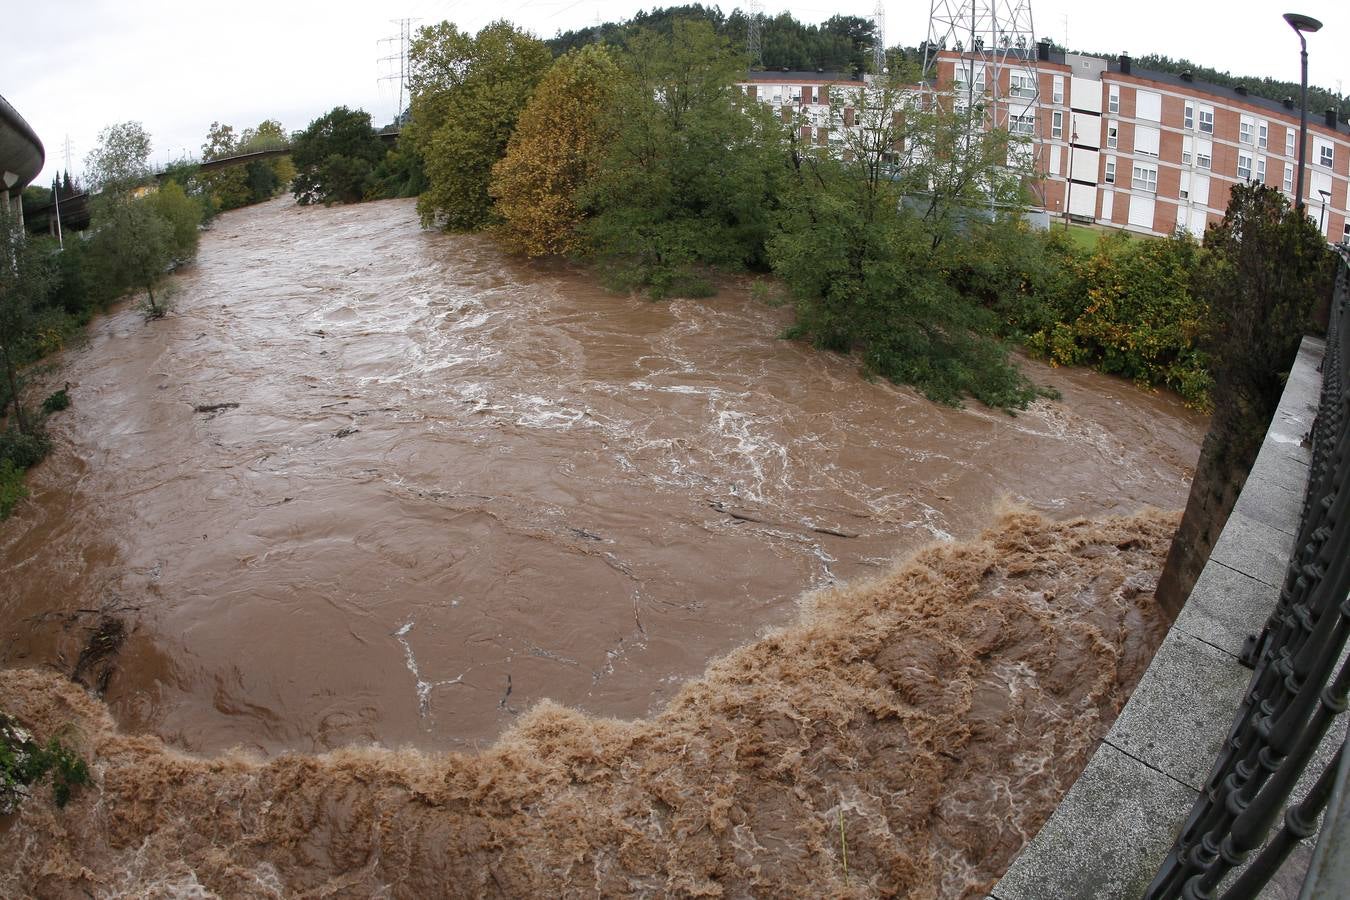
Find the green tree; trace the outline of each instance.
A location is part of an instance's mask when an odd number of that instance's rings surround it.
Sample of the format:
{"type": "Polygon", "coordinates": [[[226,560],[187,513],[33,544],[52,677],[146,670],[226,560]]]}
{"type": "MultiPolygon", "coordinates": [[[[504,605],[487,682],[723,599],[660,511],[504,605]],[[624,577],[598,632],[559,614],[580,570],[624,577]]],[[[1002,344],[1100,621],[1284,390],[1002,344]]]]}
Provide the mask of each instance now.
{"type": "MultiPolygon", "coordinates": [[[[231,210],[249,203],[249,192],[243,167],[229,166],[202,174],[215,207],[221,210],[231,210]]],[[[208,133],[207,138],[201,149],[203,161],[211,161],[231,157],[239,153],[239,142],[232,126],[213,121],[208,133]]]]}
{"type": "Polygon", "coordinates": [[[1169,552],[1155,596],[1170,619],[1179,613],[1224,526],[1263,441],[1303,335],[1312,330],[1311,312],[1331,289],[1335,259],[1315,224],[1291,205],[1279,190],[1256,183],[1234,186],[1223,221],[1207,230],[1204,243],[1208,262],[1196,271],[1195,292],[1207,302],[1214,316],[1207,346],[1212,358],[1214,412],[1201,451],[1183,519],[1169,552]]]}
{"type": "Polygon", "coordinates": [[[140,201],[146,204],[170,226],[168,253],[171,265],[187,263],[196,257],[200,236],[199,228],[203,212],[200,203],[189,197],[177,181],[167,180],[155,191],[140,201]]]}
{"type": "Polygon", "coordinates": [[[148,183],[151,177],[150,157],[151,143],[149,135],[139,122],[129,121],[105,127],[98,136],[97,145],[86,159],[86,181],[91,192],[125,192],[148,183]]]}
{"type": "Polygon", "coordinates": [[[576,201],[577,191],[590,179],[611,136],[609,113],[621,75],[617,66],[604,46],[591,44],[560,58],[544,77],[521,114],[504,157],[494,166],[490,188],[501,221],[495,231],[507,246],[530,257],[569,253],[581,248],[578,230],[584,216],[576,201]]]}
{"type": "Polygon", "coordinates": [[[17,368],[33,336],[35,310],[46,298],[51,277],[50,260],[25,233],[23,227],[7,202],[0,202],[0,282],[0,359],[3,363],[10,403],[0,409],[1,415],[11,403],[19,430],[24,434],[31,434],[33,426],[22,407],[17,368]]]}
{"type": "Polygon", "coordinates": [[[796,335],[811,337],[818,346],[841,351],[860,349],[867,371],[917,388],[932,400],[955,404],[967,393],[991,406],[1007,409],[1024,406],[1037,392],[1009,361],[1004,347],[996,339],[998,319],[987,305],[964,293],[953,274],[979,234],[1016,214],[1022,174],[1010,163],[1007,131],[977,127],[976,112],[959,111],[949,100],[925,107],[898,75],[836,98],[846,108],[844,145],[837,154],[794,143],[791,187],[786,193],[778,230],[769,247],[774,270],[784,278],[797,301],[796,335]],[[984,211],[993,200],[1005,212],[990,225],[984,211]]]}
{"type": "Polygon", "coordinates": [[[386,154],[383,144],[372,128],[369,113],[340,106],[312,122],[306,129],[295,136],[291,155],[296,171],[292,184],[292,193],[301,204],[342,202],[346,203],[357,202],[364,198],[371,173],[386,154]]]}
{"type": "MultiPolygon", "coordinates": [[[[263,160],[253,161],[246,164],[245,171],[251,202],[261,202],[274,196],[278,190],[290,184],[295,175],[295,168],[288,154],[263,160]]],[[[244,153],[278,149],[289,145],[289,138],[279,120],[268,119],[262,122],[255,128],[247,129],[240,135],[239,152],[244,153]]]]}
{"type": "Polygon", "coordinates": [[[625,73],[612,110],[610,147],[581,196],[583,211],[593,213],[583,231],[619,286],[646,287],[654,297],[676,292],[707,291],[696,275],[698,265],[761,265],[780,178],[786,174],[782,129],[763,106],[747,101],[734,84],[744,70],[744,59],[704,21],[676,20],[669,36],[646,30],[632,39],[620,62],[625,73]]]}
{"type": "Polygon", "coordinates": [[[412,103],[412,119],[405,133],[424,164],[428,187],[419,197],[418,210],[424,224],[460,231],[478,230],[489,222],[491,207],[489,184],[493,166],[503,157],[519,114],[552,61],[547,46],[502,20],[488,25],[472,38],[447,22],[420,30],[410,50],[412,103]]]}
{"type": "Polygon", "coordinates": [[[119,292],[131,289],[144,290],[146,294],[146,312],[150,318],[161,318],[168,310],[155,296],[155,289],[166,275],[173,257],[175,243],[173,226],[147,199],[107,198],[96,205],[93,220],[94,236],[91,243],[91,254],[97,277],[116,286],[119,292]]]}

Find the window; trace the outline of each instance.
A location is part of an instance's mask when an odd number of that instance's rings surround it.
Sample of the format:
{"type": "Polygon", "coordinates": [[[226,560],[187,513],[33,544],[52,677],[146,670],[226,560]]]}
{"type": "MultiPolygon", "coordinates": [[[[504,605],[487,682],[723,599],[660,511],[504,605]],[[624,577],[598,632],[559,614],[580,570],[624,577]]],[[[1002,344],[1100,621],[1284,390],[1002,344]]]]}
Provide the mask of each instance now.
{"type": "Polygon", "coordinates": [[[1259,149],[1268,149],[1269,128],[1268,123],[1261,120],[1258,124],[1258,132],[1257,145],[1259,149]]]}
{"type": "Polygon", "coordinates": [[[1119,103],[1120,97],[1119,90],[1119,86],[1115,85],[1109,86],[1108,103],[1108,113],[1119,113],[1119,103]]]}
{"type": "Polygon", "coordinates": [[[1292,157],[1295,155],[1295,131],[1291,128],[1286,128],[1286,138],[1285,155],[1292,157]]]}
{"type": "Polygon", "coordinates": [[[1205,139],[1198,139],[1196,143],[1196,164],[1198,168],[1211,169],[1212,165],[1212,141],[1205,139]]]}
{"type": "Polygon", "coordinates": [[[1157,157],[1159,153],[1159,142],[1160,136],[1158,128],[1149,126],[1135,125],[1134,148],[1136,153],[1157,157]]]}
{"type": "Polygon", "coordinates": [[[1105,172],[1104,181],[1108,184],[1114,184],[1116,180],[1116,161],[1114,157],[1107,157],[1105,163],[1105,172]]]}
{"type": "Polygon", "coordinates": [[[1183,142],[1181,156],[1181,160],[1183,164],[1192,164],[1194,156],[1194,139],[1190,136],[1183,136],[1183,142]]]}
{"type": "Polygon", "coordinates": [[[1058,75],[1053,77],[1053,90],[1052,99],[1055,104],[1062,104],[1064,101],[1064,92],[1065,82],[1063,76],[1058,75]]]}
{"type": "Polygon", "coordinates": [[[1282,187],[1285,193],[1292,194],[1293,188],[1293,166],[1288,163],[1284,163],[1284,170],[1282,187]]]}
{"type": "Polygon", "coordinates": [[[1253,118],[1246,116],[1240,116],[1239,142],[1243,144],[1252,144],[1254,139],[1254,128],[1255,124],[1253,118]]]}
{"type": "Polygon", "coordinates": [[[1157,189],[1158,168],[1153,164],[1135,162],[1133,166],[1132,179],[1132,187],[1136,190],[1148,191],[1156,193],[1157,189]]]}
{"type": "Polygon", "coordinates": [[[1237,178],[1242,181],[1250,181],[1252,174],[1252,158],[1250,154],[1239,152],[1237,159],[1237,178]]]}
{"type": "Polygon", "coordinates": [[[1138,119],[1156,122],[1161,122],[1161,94],[1156,92],[1140,90],[1135,91],[1135,106],[1134,117],[1138,119]]]}
{"type": "Polygon", "coordinates": [[[791,98],[794,103],[800,103],[801,100],[802,90],[800,86],[793,86],[791,89],[791,98]]]}
{"type": "Polygon", "coordinates": [[[1319,147],[1319,164],[1330,169],[1333,166],[1334,154],[1333,146],[1329,144],[1321,144],[1319,147]]]}
{"type": "Polygon", "coordinates": [[[1255,179],[1258,183],[1265,184],[1266,180],[1266,158],[1260,155],[1256,160],[1256,175],[1255,179]]]}
{"type": "Polygon", "coordinates": [[[1009,131],[1014,134],[1029,135],[1033,135],[1035,130],[1034,121],[1034,114],[1026,115],[1014,115],[1010,117],[1010,122],[1009,131]]]}
{"type": "Polygon", "coordinates": [[[1191,179],[1191,173],[1187,172],[1180,172],[1180,179],[1179,198],[1182,200],[1188,200],[1190,195],[1191,179]]]}
{"type": "Polygon", "coordinates": [[[1026,72],[1011,72],[1010,77],[1010,96],[1020,98],[1035,99],[1038,93],[1033,74],[1026,72]]]}
{"type": "Polygon", "coordinates": [[[1199,130],[1204,133],[1214,134],[1214,113],[1212,107],[1201,106],[1199,109],[1199,130]]]}
{"type": "Polygon", "coordinates": [[[1107,147],[1110,149],[1116,149],[1118,146],[1118,126],[1114,123],[1108,123],[1107,132],[1107,147]]]}
{"type": "Polygon", "coordinates": [[[1186,102],[1184,105],[1184,128],[1189,129],[1194,129],[1194,105],[1190,102],[1186,102]]]}
{"type": "Polygon", "coordinates": [[[1052,138],[1063,138],[1063,111],[1054,111],[1052,114],[1052,138]]]}

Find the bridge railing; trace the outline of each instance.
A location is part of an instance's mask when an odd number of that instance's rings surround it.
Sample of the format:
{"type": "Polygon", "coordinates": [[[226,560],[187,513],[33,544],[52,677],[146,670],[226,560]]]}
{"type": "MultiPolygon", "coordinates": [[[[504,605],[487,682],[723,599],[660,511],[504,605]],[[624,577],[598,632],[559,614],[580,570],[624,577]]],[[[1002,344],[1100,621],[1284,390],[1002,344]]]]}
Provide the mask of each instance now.
{"type": "MultiPolygon", "coordinates": [[[[1288,564],[1277,605],[1260,634],[1248,639],[1243,660],[1253,666],[1253,674],[1213,768],[1178,837],[1145,895],[1148,900],[1257,897],[1300,841],[1317,833],[1318,818],[1331,802],[1303,896],[1319,896],[1317,882],[1338,865],[1341,876],[1349,866],[1342,850],[1350,844],[1350,759],[1342,744],[1298,802],[1289,801],[1337,716],[1345,710],[1350,670],[1344,651],[1350,631],[1350,458],[1350,283],[1350,253],[1342,250],[1328,328],[1320,402],[1311,435],[1311,462],[1295,549],[1288,564]]],[[[1344,896],[1344,882],[1326,896],[1344,896]]]]}

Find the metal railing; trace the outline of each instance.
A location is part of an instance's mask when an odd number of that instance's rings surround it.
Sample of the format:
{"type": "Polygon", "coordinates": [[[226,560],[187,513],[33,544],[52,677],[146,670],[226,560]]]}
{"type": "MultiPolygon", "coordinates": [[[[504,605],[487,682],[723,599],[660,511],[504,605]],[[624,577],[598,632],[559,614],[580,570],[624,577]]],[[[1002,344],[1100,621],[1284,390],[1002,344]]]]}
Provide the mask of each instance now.
{"type": "MultiPolygon", "coordinates": [[[[1320,401],[1311,436],[1311,463],[1299,529],[1277,604],[1260,635],[1248,638],[1243,660],[1255,670],[1214,767],[1177,840],[1146,893],[1145,900],[1233,900],[1255,897],[1277,872],[1300,841],[1316,833],[1319,814],[1332,802],[1315,860],[1304,883],[1304,897],[1317,896],[1319,873],[1327,872],[1326,846],[1347,844],[1344,775],[1337,781],[1346,747],[1340,746],[1302,799],[1290,805],[1290,797],[1336,717],[1346,708],[1350,663],[1341,659],[1350,629],[1350,385],[1350,258],[1342,253],[1328,327],[1320,401]],[[1270,835],[1283,810],[1279,831],[1270,835]]],[[[1350,885],[1342,884],[1328,896],[1344,896],[1350,885]]]]}

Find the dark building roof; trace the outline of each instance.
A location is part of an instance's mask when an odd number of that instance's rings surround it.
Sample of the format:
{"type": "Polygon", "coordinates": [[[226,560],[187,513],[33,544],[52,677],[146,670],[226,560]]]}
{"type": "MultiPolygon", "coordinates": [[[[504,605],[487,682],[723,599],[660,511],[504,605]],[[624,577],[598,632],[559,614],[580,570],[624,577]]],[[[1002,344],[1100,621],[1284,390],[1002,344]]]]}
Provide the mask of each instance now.
{"type": "Polygon", "coordinates": [[[832,82],[859,82],[863,79],[846,73],[817,70],[810,71],[784,70],[752,70],[747,73],[745,80],[751,82],[789,82],[794,81],[827,83],[832,82]]]}
{"type": "MultiPolygon", "coordinates": [[[[1286,106],[1284,102],[1258,96],[1252,93],[1241,94],[1236,87],[1228,87],[1192,78],[1188,79],[1173,73],[1141,69],[1130,66],[1130,70],[1123,74],[1176,87],[1185,91],[1206,94],[1221,100],[1244,103],[1288,117],[1299,117],[1298,98],[1293,98],[1291,105],[1286,106]]],[[[1309,126],[1329,130],[1324,111],[1308,109],[1309,126]]],[[[1108,59],[1108,72],[1122,75],[1120,58],[1108,59]]],[[[1338,121],[1334,131],[1343,136],[1350,136],[1350,124],[1338,121]]]]}
{"type": "Polygon", "coordinates": [[[6,99],[0,96],[0,178],[7,172],[17,175],[17,181],[8,188],[13,193],[21,192],[41,171],[45,161],[45,152],[41,142],[31,127],[6,99]]]}

